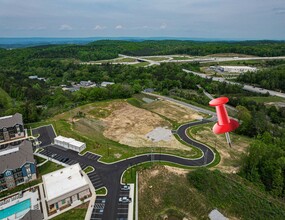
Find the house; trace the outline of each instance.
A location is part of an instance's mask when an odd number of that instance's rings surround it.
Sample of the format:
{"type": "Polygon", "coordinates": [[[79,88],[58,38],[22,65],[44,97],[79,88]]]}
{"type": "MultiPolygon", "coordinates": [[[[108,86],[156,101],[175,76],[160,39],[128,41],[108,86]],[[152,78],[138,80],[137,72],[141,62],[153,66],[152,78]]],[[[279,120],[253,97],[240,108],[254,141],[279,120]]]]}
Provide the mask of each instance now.
{"type": "Polygon", "coordinates": [[[61,210],[73,204],[92,196],[90,187],[88,177],[81,168],[79,163],[72,165],[56,171],[47,174],[42,176],[43,182],[44,190],[46,197],[48,212],[51,213],[55,212],[57,210],[61,210]]]}
{"type": "Polygon", "coordinates": [[[112,85],[116,83],[110,82],[102,82],[101,85],[101,87],[107,87],[108,85],[112,85]]]}
{"type": "Polygon", "coordinates": [[[30,79],[34,80],[35,79],[46,82],[46,79],[42,77],[38,77],[37,75],[31,75],[33,76],[29,76],[29,80],[30,79]]]}
{"type": "Polygon", "coordinates": [[[61,136],[56,136],[58,137],[54,138],[54,144],[58,145],[59,146],[63,147],[67,149],[73,150],[79,152],[80,152],[86,148],[86,144],[82,142],[76,140],[72,138],[68,138],[61,136]]]}
{"type": "Polygon", "coordinates": [[[95,84],[95,86],[97,85],[89,80],[87,81],[80,81],[80,86],[85,87],[89,87],[95,84]]]}
{"type": "Polygon", "coordinates": [[[154,91],[154,89],[152,88],[148,88],[144,89],[144,92],[149,93],[153,93],[154,91]]]}
{"type": "Polygon", "coordinates": [[[0,183],[0,191],[13,188],[18,185],[36,179],[36,168],[35,161],[33,155],[33,150],[32,143],[28,140],[27,133],[25,129],[23,124],[22,115],[18,113],[14,115],[6,116],[0,118],[0,183]]]}
{"type": "Polygon", "coordinates": [[[29,79],[38,79],[38,76],[36,75],[31,75],[33,76],[29,76],[29,79]]]}
{"type": "Polygon", "coordinates": [[[22,115],[18,113],[16,113],[16,114],[8,116],[1,117],[0,120],[0,144],[4,142],[10,142],[17,139],[26,137],[25,134],[23,123],[22,115]]]}

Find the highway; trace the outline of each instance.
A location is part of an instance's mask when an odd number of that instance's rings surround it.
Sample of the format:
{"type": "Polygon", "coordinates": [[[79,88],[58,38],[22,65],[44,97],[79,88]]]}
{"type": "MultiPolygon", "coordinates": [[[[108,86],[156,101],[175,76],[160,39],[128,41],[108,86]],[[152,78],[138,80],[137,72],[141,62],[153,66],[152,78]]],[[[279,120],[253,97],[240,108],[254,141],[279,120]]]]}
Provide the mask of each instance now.
{"type": "Polygon", "coordinates": [[[276,96],[280,97],[285,98],[285,94],[283,93],[274,91],[253,86],[239,83],[226,80],[226,79],[219,77],[212,77],[208,76],[205,74],[192,71],[185,69],[183,69],[184,72],[191,73],[195,75],[199,76],[203,78],[212,78],[213,81],[225,82],[225,83],[238,85],[242,86],[243,89],[248,91],[258,93],[265,94],[267,93],[272,96],[276,96]]]}

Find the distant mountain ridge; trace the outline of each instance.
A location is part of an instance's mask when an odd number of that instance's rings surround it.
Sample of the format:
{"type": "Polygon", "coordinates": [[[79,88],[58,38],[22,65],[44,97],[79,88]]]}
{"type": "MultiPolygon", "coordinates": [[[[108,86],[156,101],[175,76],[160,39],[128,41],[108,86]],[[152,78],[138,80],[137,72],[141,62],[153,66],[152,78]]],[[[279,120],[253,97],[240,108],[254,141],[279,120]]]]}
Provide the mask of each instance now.
{"type": "Polygon", "coordinates": [[[29,38],[0,38],[0,48],[4,48],[8,49],[29,47],[34,46],[48,45],[63,44],[77,44],[82,45],[87,44],[94,41],[103,40],[119,40],[128,41],[139,42],[147,40],[167,40],[198,41],[206,42],[225,41],[230,42],[245,41],[249,39],[232,39],[210,38],[197,38],[175,37],[98,37],[76,38],[59,38],[37,37],[31,37],[29,38]]]}

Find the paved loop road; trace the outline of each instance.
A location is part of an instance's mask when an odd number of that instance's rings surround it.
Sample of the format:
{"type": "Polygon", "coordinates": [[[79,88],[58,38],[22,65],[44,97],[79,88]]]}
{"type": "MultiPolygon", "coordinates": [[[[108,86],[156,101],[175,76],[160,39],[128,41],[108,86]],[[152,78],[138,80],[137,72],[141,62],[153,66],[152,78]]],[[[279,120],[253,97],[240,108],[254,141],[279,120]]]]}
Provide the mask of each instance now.
{"type": "MultiPolygon", "coordinates": [[[[108,193],[106,197],[106,201],[104,211],[102,218],[104,220],[115,220],[120,218],[120,215],[118,213],[118,202],[120,189],[121,185],[120,183],[123,172],[130,167],[144,162],[155,161],[163,161],[175,163],[181,165],[192,167],[197,166],[204,166],[208,165],[214,161],[215,155],[213,151],[207,146],[192,139],[187,136],[186,132],[188,128],[198,125],[208,123],[215,118],[211,119],[188,123],[181,126],[175,132],[179,137],[183,141],[201,150],[203,154],[201,158],[193,159],[181,158],[181,157],[164,154],[146,154],[123,160],[113,163],[109,164],[103,163],[97,160],[99,158],[93,159],[88,153],[83,156],[79,155],[74,151],[61,149],[52,145],[47,146],[44,148],[54,154],[61,155],[67,157],[71,160],[76,161],[87,166],[92,166],[95,168],[96,176],[99,177],[103,185],[108,189],[108,193]]],[[[46,135],[43,132],[42,136],[46,135]]]]}

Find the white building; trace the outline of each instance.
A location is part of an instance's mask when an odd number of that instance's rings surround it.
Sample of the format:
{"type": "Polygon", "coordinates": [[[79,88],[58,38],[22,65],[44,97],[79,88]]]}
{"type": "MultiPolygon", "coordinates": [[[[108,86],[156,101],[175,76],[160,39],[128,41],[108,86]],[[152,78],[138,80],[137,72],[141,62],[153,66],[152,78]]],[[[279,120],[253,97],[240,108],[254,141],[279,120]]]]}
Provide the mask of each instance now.
{"type": "Polygon", "coordinates": [[[72,138],[68,138],[61,136],[56,136],[58,137],[54,138],[54,144],[58,145],[65,148],[79,152],[80,152],[86,148],[86,144],[82,142],[76,140],[72,138]]]}
{"type": "Polygon", "coordinates": [[[63,209],[73,204],[80,203],[79,201],[91,197],[92,193],[89,184],[88,176],[82,170],[78,163],[67,167],[47,174],[42,176],[44,189],[45,194],[47,203],[48,211],[50,212],[54,212],[59,209],[63,209]]]}
{"type": "Polygon", "coordinates": [[[105,86],[116,84],[112,82],[102,82],[101,85],[101,87],[107,87],[105,86]]]}
{"type": "Polygon", "coordinates": [[[257,68],[256,67],[240,66],[218,66],[217,69],[223,72],[238,73],[252,72],[256,72],[257,70],[257,68]]]}

